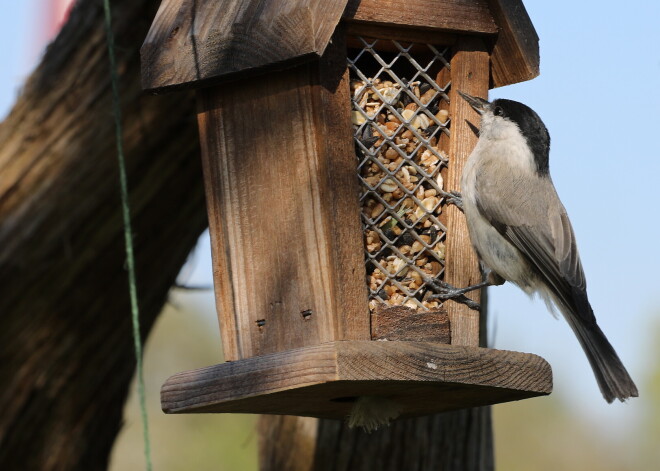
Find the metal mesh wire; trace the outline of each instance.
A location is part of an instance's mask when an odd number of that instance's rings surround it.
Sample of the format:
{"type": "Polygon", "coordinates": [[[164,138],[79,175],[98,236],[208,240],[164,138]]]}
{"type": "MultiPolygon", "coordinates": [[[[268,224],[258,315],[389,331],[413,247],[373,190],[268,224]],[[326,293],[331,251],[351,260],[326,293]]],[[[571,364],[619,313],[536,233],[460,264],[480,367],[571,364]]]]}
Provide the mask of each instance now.
{"type": "Polygon", "coordinates": [[[444,271],[446,229],[440,219],[444,201],[440,194],[443,189],[441,171],[448,161],[446,153],[439,148],[443,133],[449,136],[448,96],[449,74],[440,74],[441,69],[450,69],[444,56],[447,51],[424,44],[403,44],[396,41],[357,39],[360,48],[349,50],[348,60],[352,91],[352,117],[361,191],[362,219],[365,241],[365,256],[370,310],[383,306],[405,305],[417,309],[432,309],[440,306],[440,302],[429,298],[433,293],[427,288],[428,280],[442,278],[444,271]],[[438,77],[447,77],[446,83],[437,83],[438,77]]]}

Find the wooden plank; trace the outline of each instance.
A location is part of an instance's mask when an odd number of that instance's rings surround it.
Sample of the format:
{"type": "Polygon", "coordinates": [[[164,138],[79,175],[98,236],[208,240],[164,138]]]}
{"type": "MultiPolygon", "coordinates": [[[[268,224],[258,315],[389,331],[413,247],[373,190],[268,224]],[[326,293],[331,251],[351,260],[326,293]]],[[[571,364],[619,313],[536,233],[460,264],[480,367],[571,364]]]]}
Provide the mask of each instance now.
{"type": "Polygon", "coordinates": [[[377,310],[371,314],[371,340],[407,341],[433,341],[439,343],[449,344],[451,339],[449,317],[445,310],[425,311],[420,311],[404,306],[396,306],[377,310]]]}
{"type": "Polygon", "coordinates": [[[344,20],[354,23],[361,23],[369,25],[385,25],[389,28],[427,29],[436,31],[487,34],[495,34],[498,30],[489,10],[487,2],[482,0],[350,0],[343,15],[344,20]]]}
{"type": "Polygon", "coordinates": [[[350,119],[349,88],[343,40],[339,37],[328,50],[321,67],[310,64],[268,76],[199,91],[199,119],[218,308],[226,359],[232,360],[340,339],[369,339],[370,335],[355,160],[350,119]]]}
{"type": "Polygon", "coordinates": [[[521,0],[352,0],[276,0],[265,2],[260,0],[202,1],[163,0],[141,50],[143,89],[157,90],[228,78],[238,79],[243,74],[253,74],[290,66],[321,57],[341,17],[349,23],[349,33],[370,36],[414,41],[421,37],[436,44],[448,44],[453,40],[443,33],[461,33],[484,35],[497,35],[494,45],[492,86],[496,87],[531,79],[539,74],[538,38],[521,0]]]}
{"type": "MultiPolygon", "coordinates": [[[[387,39],[396,40],[405,43],[414,43],[440,45],[450,45],[454,44],[457,38],[457,34],[425,29],[416,29],[401,27],[393,27],[388,25],[348,22],[343,21],[341,24],[345,24],[348,37],[348,47],[359,48],[363,48],[362,43],[355,37],[360,36],[366,39],[387,39]]],[[[381,41],[378,45],[378,51],[399,52],[397,48],[388,41],[381,41]]]]}
{"type": "Polygon", "coordinates": [[[487,0],[493,17],[500,30],[492,51],[491,88],[499,87],[532,79],[538,76],[540,71],[539,39],[522,1],[518,0],[487,0]]]}
{"type": "Polygon", "coordinates": [[[342,419],[347,416],[356,397],[368,395],[385,396],[402,407],[402,418],[550,394],[552,387],[551,367],[541,358],[535,355],[490,349],[421,342],[340,341],[221,364],[175,375],[167,380],[160,391],[163,410],[168,413],[203,412],[228,412],[294,415],[342,419]]]}
{"type": "MultiPolygon", "coordinates": [[[[316,121],[317,155],[322,156],[318,162],[318,170],[321,180],[320,209],[330,223],[326,225],[325,240],[331,252],[329,266],[335,275],[329,279],[333,295],[328,306],[334,313],[334,340],[365,340],[370,338],[370,316],[368,306],[368,291],[364,261],[363,231],[360,216],[359,185],[350,109],[351,95],[349,74],[346,55],[346,34],[344,26],[340,25],[335,32],[331,42],[318,64],[319,84],[314,86],[313,95],[316,121]]],[[[327,269],[325,265],[319,269],[327,269]]]]}
{"type": "Polygon", "coordinates": [[[163,0],[141,50],[143,83],[144,89],[157,89],[211,79],[249,69],[256,69],[275,64],[289,63],[302,60],[307,56],[321,57],[339,21],[347,0],[268,0],[183,1],[179,0],[163,0]]]}
{"type": "MultiPolygon", "coordinates": [[[[451,136],[449,144],[449,166],[445,179],[445,191],[459,190],[462,170],[469,155],[477,141],[477,137],[470,127],[468,123],[479,124],[479,116],[458,94],[459,90],[472,95],[486,97],[488,92],[489,78],[489,56],[482,41],[477,38],[465,37],[457,42],[451,62],[451,76],[452,82],[449,94],[450,100],[451,136]]],[[[449,205],[443,212],[447,228],[445,281],[457,287],[465,287],[481,281],[478,259],[472,247],[464,215],[455,205],[449,205]]],[[[459,345],[479,345],[479,313],[470,309],[465,305],[448,300],[445,305],[450,318],[452,333],[452,343],[459,345]]],[[[467,294],[472,299],[479,302],[480,294],[478,291],[467,294]]]]}

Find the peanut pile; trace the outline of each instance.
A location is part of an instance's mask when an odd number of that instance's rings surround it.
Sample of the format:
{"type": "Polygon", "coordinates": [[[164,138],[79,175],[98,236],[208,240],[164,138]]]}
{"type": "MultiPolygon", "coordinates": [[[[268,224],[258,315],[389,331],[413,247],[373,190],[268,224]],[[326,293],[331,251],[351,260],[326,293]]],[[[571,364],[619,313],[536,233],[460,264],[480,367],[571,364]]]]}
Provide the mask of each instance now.
{"type": "Polygon", "coordinates": [[[443,95],[428,83],[414,81],[402,84],[375,78],[367,81],[352,80],[353,103],[352,120],[354,127],[361,185],[362,217],[364,227],[367,274],[370,296],[369,306],[372,311],[383,306],[403,305],[417,309],[432,309],[440,306],[440,301],[427,299],[433,292],[427,289],[425,281],[439,277],[443,274],[445,256],[444,227],[438,218],[442,210],[443,199],[439,193],[444,189],[440,170],[448,161],[447,155],[437,147],[440,134],[448,121],[448,111],[439,107],[443,95]]]}

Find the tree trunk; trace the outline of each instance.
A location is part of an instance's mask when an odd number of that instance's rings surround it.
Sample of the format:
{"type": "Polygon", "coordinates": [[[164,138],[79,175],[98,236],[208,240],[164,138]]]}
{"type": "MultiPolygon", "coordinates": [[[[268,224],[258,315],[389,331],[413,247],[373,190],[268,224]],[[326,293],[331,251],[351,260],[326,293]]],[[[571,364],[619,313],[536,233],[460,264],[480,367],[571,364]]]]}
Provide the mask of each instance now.
{"type": "MultiPolygon", "coordinates": [[[[11,114],[0,126],[0,340],[0,470],[105,470],[111,448],[121,424],[123,406],[135,367],[130,315],[110,87],[110,78],[101,0],[80,0],[68,22],[26,84],[11,114]]],[[[193,95],[184,93],[159,97],[144,95],[140,88],[139,49],[158,6],[157,0],[112,1],[124,122],[125,144],[132,210],[143,337],[149,331],[180,268],[206,224],[206,218],[193,95]]]]}

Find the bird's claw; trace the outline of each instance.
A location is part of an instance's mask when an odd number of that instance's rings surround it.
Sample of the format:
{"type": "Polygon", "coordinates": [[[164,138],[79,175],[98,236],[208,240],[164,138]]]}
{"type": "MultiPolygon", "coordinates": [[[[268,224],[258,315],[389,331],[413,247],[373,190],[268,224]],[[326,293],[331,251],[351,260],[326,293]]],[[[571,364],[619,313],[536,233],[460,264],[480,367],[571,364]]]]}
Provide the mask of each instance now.
{"type": "Polygon", "coordinates": [[[480,304],[474,301],[465,295],[465,293],[488,286],[486,285],[488,284],[482,283],[464,288],[457,288],[441,280],[427,280],[425,284],[435,293],[428,296],[429,300],[437,299],[444,300],[450,299],[459,303],[464,304],[473,310],[480,311],[480,304]]]}
{"type": "Polygon", "coordinates": [[[455,191],[447,192],[440,190],[440,195],[444,197],[447,204],[452,204],[459,208],[463,212],[463,206],[462,197],[459,191],[455,191]]]}

